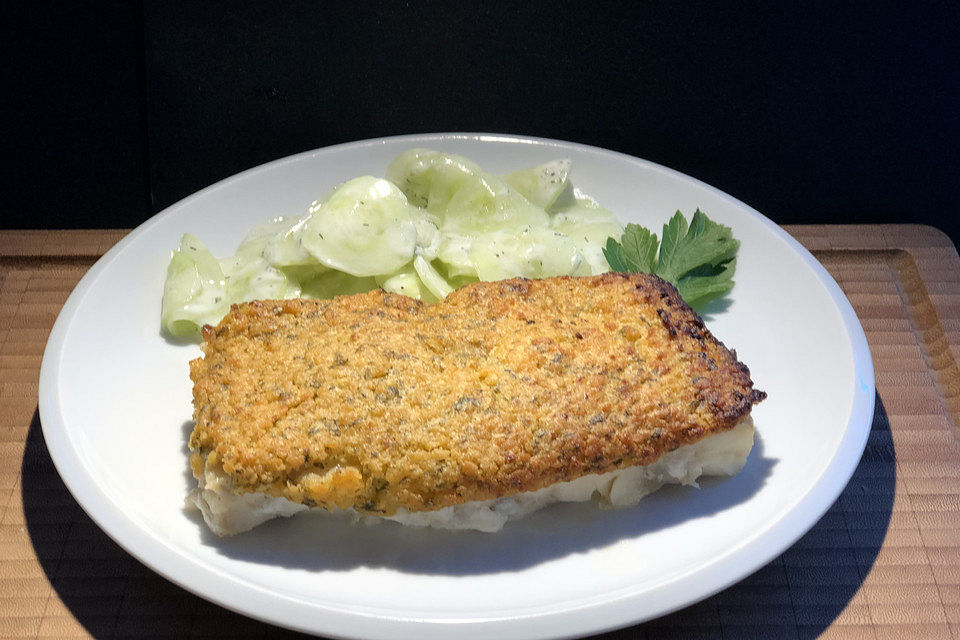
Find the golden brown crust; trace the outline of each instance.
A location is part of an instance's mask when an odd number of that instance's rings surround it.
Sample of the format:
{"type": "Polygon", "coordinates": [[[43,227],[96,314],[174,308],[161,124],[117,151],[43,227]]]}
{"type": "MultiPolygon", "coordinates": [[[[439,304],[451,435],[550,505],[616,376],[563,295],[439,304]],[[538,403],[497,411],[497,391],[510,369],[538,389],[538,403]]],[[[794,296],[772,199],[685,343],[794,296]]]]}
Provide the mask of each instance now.
{"type": "Polygon", "coordinates": [[[735,426],[765,394],[754,389],[747,368],[713,336],[668,283],[646,274],[608,274],[584,278],[518,279],[468,285],[434,306],[379,291],[331,300],[258,301],[234,306],[217,328],[204,327],[204,357],[191,362],[196,424],[189,446],[222,466],[238,491],[263,491],[313,505],[391,515],[401,506],[411,511],[436,509],[468,501],[496,498],[622,467],[650,463],[668,451],[735,426]]]}

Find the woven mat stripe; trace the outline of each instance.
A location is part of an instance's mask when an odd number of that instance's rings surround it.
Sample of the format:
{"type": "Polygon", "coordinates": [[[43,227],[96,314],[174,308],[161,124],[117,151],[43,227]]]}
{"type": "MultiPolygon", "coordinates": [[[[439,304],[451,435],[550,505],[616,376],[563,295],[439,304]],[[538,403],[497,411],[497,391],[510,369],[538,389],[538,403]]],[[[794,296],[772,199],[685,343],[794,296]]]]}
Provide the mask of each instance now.
{"type": "MultiPolygon", "coordinates": [[[[910,252],[925,291],[917,293],[915,278],[904,277],[903,252],[883,249],[849,250],[850,243],[897,246],[888,228],[868,232],[821,230],[803,240],[828,253],[822,259],[843,287],[861,319],[872,348],[882,409],[875,417],[866,454],[842,496],[814,529],[774,562],[723,593],[675,614],[608,636],[623,638],[697,637],[960,638],[960,452],[953,432],[956,390],[949,369],[955,364],[960,326],[960,282],[956,270],[928,268],[925,263],[941,259],[952,247],[937,245],[910,252]],[[941,312],[932,326],[927,302],[941,312]],[[944,316],[942,309],[957,309],[957,317],[944,316]]],[[[59,481],[40,436],[36,412],[36,376],[46,337],[60,306],[88,264],[120,237],[120,232],[0,234],[0,317],[0,538],[0,636],[23,637],[187,635],[198,636],[270,637],[291,635],[220,609],[171,585],[126,555],[88,519],[59,481]],[[72,251],[84,259],[73,263],[58,259],[72,251]],[[19,267],[11,256],[25,256],[19,267]],[[25,480],[32,496],[23,495],[25,480]]],[[[929,242],[922,229],[909,228],[904,238],[929,242]]]]}

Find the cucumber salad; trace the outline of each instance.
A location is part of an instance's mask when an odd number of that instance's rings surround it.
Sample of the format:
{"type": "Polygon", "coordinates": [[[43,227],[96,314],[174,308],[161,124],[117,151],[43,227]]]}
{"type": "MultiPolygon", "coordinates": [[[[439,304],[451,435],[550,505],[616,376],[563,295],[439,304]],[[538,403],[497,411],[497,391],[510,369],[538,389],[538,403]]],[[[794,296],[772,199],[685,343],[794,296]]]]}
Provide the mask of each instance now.
{"type": "Polygon", "coordinates": [[[425,149],[412,149],[398,156],[388,166],[385,178],[362,176],[339,185],[297,217],[278,217],[251,230],[232,256],[218,259],[194,236],[186,233],[173,253],[164,286],[161,323],[165,333],[182,338],[197,335],[204,324],[216,325],[233,304],[257,299],[326,298],[380,288],[432,303],[469,282],[498,280],[518,276],[537,278],[565,275],[594,275],[611,270],[602,250],[608,238],[619,238],[624,229],[612,214],[570,184],[571,161],[562,159],[502,176],[488,173],[466,158],[425,149]]]}

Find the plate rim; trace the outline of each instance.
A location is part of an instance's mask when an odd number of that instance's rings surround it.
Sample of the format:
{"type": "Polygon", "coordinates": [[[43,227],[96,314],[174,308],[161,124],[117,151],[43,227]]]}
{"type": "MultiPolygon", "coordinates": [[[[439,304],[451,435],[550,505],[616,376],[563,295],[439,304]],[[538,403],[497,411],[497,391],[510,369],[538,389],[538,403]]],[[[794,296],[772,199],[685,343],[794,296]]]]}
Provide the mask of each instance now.
{"type": "Polygon", "coordinates": [[[424,638],[441,638],[453,631],[464,637],[487,637],[494,632],[501,637],[531,638],[568,637],[611,630],[659,617],[708,598],[766,565],[810,530],[835,501],[850,480],[867,443],[875,402],[874,368],[865,333],[851,305],[836,282],[810,252],[778,225],[745,203],[693,177],[648,160],[596,146],[548,138],[510,134],[453,132],[410,134],[367,139],[308,150],[261,164],[223,179],[170,205],[140,224],[96,261],[74,288],[57,317],[47,341],[40,367],[38,402],[42,433],[55,467],[74,498],[92,520],[122,548],[158,574],[194,594],[223,607],[275,625],[304,632],[343,638],[391,638],[413,632],[424,638]],[[855,386],[849,418],[833,457],[813,487],[767,530],[715,563],[693,572],[700,586],[692,599],[688,590],[677,588],[690,577],[681,577],[658,591],[656,605],[639,616],[634,606],[637,592],[565,610],[490,618],[432,619],[347,611],[319,603],[304,603],[289,596],[274,593],[212,567],[182,561],[184,557],[155,533],[127,518],[88,475],[76,455],[62,411],[58,385],[60,358],[73,319],[92,285],[126,247],[176,210],[224,186],[242,181],[261,171],[272,170],[317,154],[403,142],[422,144],[454,140],[575,148],[588,153],[619,158],[699,186],[759,221],[797,254],[825,288],[838,312],[852,349],[855,386]],[[243,599],[260,607],[252,609],[237,603],[243,599]],[[304,616],[304,604],[313,615],[304,616]]]}

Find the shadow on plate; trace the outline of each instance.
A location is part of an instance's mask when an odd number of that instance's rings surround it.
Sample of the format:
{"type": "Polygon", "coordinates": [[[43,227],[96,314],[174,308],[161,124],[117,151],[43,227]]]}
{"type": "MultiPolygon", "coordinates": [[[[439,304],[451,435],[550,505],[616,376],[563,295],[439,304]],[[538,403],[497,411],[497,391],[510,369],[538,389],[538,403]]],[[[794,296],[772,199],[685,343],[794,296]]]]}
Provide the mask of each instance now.
{"type": "Polygon", "coordinates": [[[706,325],[710,325],[718,315],[720,315],[730,307],[732,302],[727,296],[713,300],[703,307],[697,310],[706,325]]]}
{"type": "MultiPolygon", "coordinates": [[[[602,636],[606,638],[679,637],[816,637],[829,626],[857,591],[878,553],[891,518],[895,480],[895,457],[886,413],[878,396],[870,440],[866,452],[843,494],[816,526],[774,562],[714,597],[658,620],[602,636]]],[[[179,588],[140,564],[103,533],[76,503],[57,474],[43,440],[36,412],[29,430],[22,466],[22,499],[27,529],[42,569],[70,614],[94,637],[145,635],[173,636],[302,637],[227,611],[179,588]]],[[[538,543],[527,542],[523,549],[510,547],[520,538],[498,546],[490,535],[429,533],[427,539],[418,542],[415,530],[387,523],[371,528],[338,527],[338,536],[360,533],[377,541],[390,540],[393,548],[404,546],[410,539],[426,558],[382,549],[372,557],[337,559],[313,552],[313,567],[333,569],[361,564],[387,565],[410,571],[475,573],[520,568],[532,562],[521,553],[531,553],[540,561],[592,547],[599,540],[614,540],[678,523],[682,518],[701,517],[724,507],[709,504],[712,497],[726,494],[725,505],[750,497],[775,462],[754,454],[744,473],[734,479],[705,482],[702,490],[668,489],[645,499],[631,517],[624,512],[600,512],[588,505],[559,506],[516,523],[538,543]],[[477,557],[438,562],[425,540],[453,539],[461,553],[478,553],[477,557]],[[575,520],[578,530],[561,532],[549,528],[559,518],[575,520]]],[[[277,523],[251,535],[268,537],[278,548],[262,557],[264,562],[287,562],[304,554],[292,545],[302,529],[315,531],[317,515],[277,523]]],[[[239,551],[228,544],[222,552],[239,551]]],[[[326,543],[318,538],[318,549],[326,543]]]]}
{"type": "Polygon", "coordinates": [[[198,334],[194,335],[178,336],[174,336],[167,332],[165,329],[161,328],[157,335],[169,345],[180,347],[190,345],[200,345],[202,341],[198,334]]]}
{"type": "MultiPolygon", "coordinates": [[[[645,630],[650,638],[671,637],[797,638],[804,640],[820,637],[847,606],[872,568],[885,538],[892,516],[896,479],[896,454],[891,436],[889,419],[881,397],[877,394],[869,439],[863,455],[851,479],[837,500],[813,528],[779,557],[747,578],[710,598],[690,607],[634,628],[645,630]]],[[[642,637],[626,629],[602,637],[624,639],[642,637]]]]}

